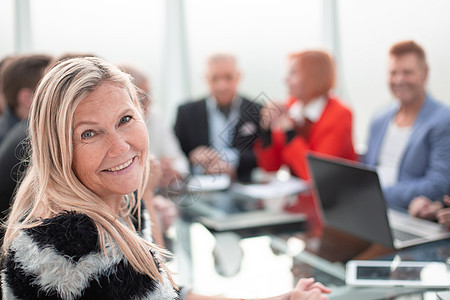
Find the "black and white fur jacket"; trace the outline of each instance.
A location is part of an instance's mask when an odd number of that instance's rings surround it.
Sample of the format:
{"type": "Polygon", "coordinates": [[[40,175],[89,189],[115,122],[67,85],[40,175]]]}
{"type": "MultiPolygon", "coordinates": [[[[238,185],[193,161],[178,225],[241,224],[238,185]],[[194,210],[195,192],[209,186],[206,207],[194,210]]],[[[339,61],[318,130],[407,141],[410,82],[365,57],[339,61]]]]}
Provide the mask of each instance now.
{"type": "Polygon", "coordinates": [[[21,231],[13,241],[7,254],[2,272],[2,281],[3,299],[140,299],[177,299],[179,295],[173,288],[164,271],[160,267],[160,272],[163,278],[163,282],[156,281],[145,275],[136,272],[131,266],[116,245],[106,239],[107,258],[98,244],[98,232],[93,222],[86,215],[68,212],[50,219],[46,219],[42,225],[21,231]]]}

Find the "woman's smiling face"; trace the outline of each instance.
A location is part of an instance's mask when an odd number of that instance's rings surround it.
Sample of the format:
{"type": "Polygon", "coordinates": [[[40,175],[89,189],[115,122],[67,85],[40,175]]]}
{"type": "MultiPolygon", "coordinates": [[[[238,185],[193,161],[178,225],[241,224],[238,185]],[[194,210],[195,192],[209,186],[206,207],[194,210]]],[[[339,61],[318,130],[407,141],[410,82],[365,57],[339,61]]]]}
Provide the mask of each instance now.
{"type": "Polygon", "coordinates": [[[123,196],[136,190],[140,183],[148,149],[148,137],[145,124],[138,110],[126,90],[106,82],[98,87],[84,98],[76,109],[74,115],[73,141],[74,149],[73,168],[79,180],[90,190],[101,198],[113,209],[118,209],[123,196]]]}

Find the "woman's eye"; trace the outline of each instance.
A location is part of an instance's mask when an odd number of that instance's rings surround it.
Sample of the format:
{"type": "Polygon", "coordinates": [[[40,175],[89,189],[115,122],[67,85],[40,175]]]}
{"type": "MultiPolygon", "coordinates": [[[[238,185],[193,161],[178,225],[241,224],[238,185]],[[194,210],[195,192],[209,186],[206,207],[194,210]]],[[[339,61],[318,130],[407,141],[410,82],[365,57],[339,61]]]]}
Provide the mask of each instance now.
{"type": "Polygon", "coordinates": [[[83,140],[84,139],[88,139],[94,136],[94,133],[91,131],[86,131],[84,132],[83,132],[81,136],[83,140]]]}
{"type": "Polygon", "coordinates": [[[129,116],[125,116],[120,119],[120,124],[128,123],[131,119],[133,117],[129,116]]]}

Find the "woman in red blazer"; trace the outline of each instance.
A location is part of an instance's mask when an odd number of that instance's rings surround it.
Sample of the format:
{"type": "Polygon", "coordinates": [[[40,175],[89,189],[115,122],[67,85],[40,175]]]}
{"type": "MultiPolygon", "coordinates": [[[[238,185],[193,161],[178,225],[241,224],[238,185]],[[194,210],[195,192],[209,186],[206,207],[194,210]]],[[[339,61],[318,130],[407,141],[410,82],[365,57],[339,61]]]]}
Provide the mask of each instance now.
{"type": "Polygon", "coordinates": [[[289,88],[290,97],[285,105],[269,104],[261,111],[261,126],[264,130],[261,137],[255,144],[254,149],[259,166],[268,171],[276,171],[283,165],[287,165],[295,175],[303,179],[308,179],[309,177],[306,159],[306,154],[311,151],[353,160],[357,160],[352,141],[352,111],[336,98],[329,95],[335,81],[335,73],[333,59],[324,51],[304,51],[290,56],[290,69],[287,80],[287,84],[289,88]]]}

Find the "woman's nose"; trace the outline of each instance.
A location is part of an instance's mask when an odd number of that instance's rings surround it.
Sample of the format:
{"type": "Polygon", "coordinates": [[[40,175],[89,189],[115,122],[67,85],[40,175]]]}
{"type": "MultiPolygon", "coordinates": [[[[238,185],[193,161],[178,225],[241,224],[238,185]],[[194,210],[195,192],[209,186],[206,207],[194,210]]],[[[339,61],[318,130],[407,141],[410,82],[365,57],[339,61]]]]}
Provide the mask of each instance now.
{"type": "Polygon", "coordinates": [[[109,146],[108,155],[111,157],[119,156],[120,155],[127,152],[130,148],[129,144],[124,137],[118,134],[111,134],[109,138],[109,146]]]}

